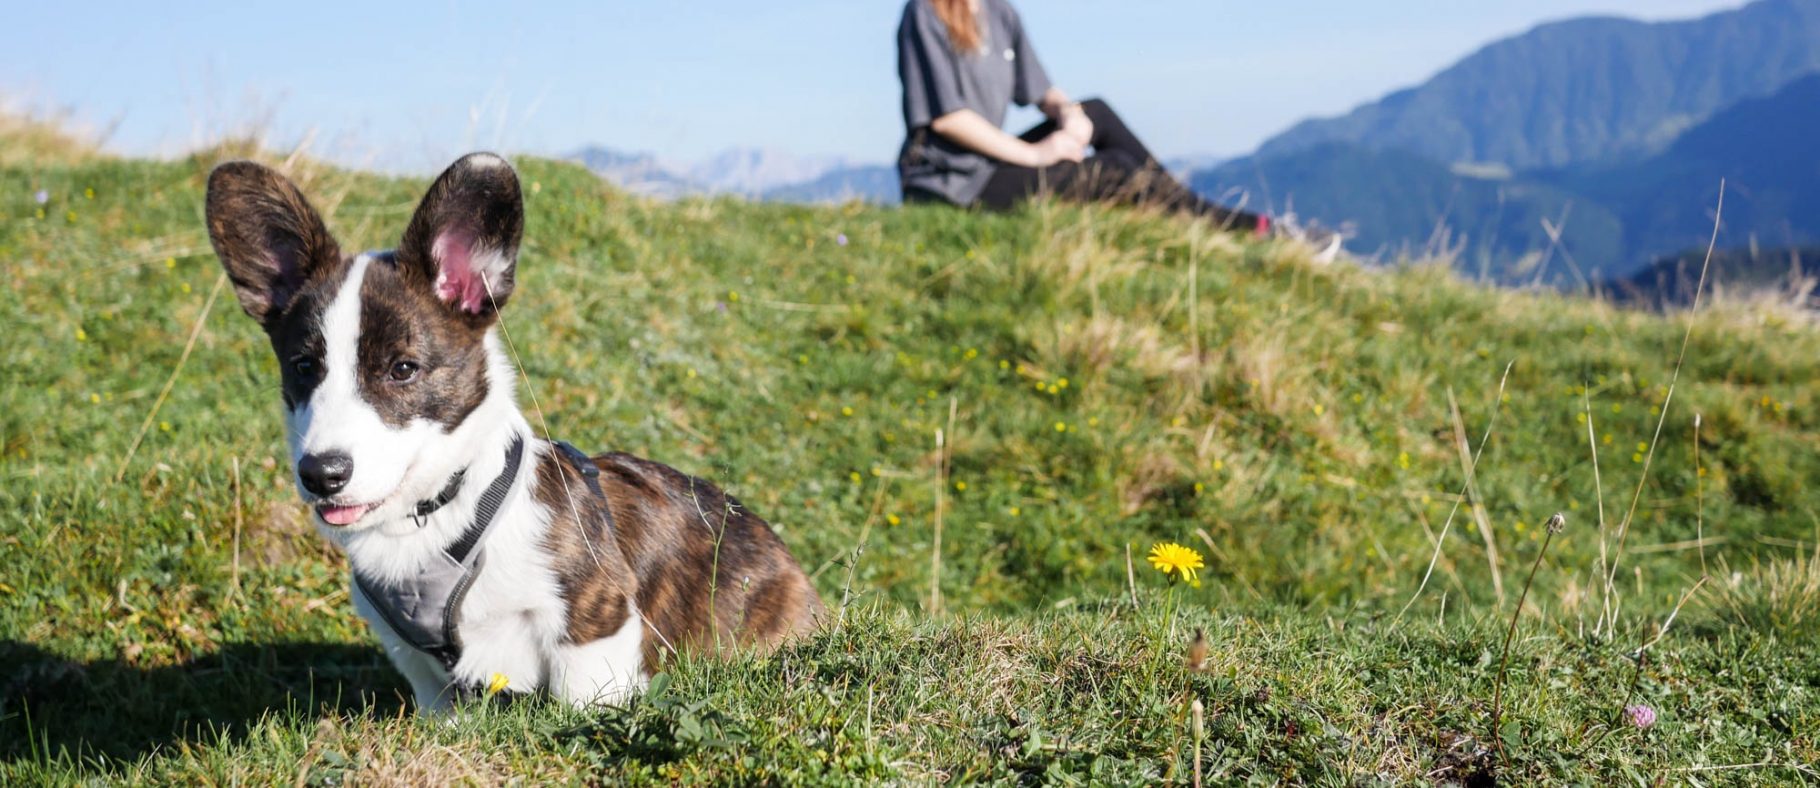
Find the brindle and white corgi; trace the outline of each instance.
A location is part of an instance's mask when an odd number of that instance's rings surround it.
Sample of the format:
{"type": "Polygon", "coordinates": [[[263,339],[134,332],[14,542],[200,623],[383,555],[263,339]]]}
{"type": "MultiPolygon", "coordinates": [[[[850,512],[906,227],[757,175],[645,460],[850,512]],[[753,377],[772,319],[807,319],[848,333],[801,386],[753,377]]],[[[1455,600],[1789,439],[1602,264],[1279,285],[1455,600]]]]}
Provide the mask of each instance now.
{"type": "Polygon", "coordinates": [[[619,452],[591,458],[536,436],[514,400],[515,373],[496,332],[497,312],[513,296],[517,250],[525,221],[518,177],[505,159],[480,152],[455,161],[431,186],[394,251],[344,257],[319,216],[293,184],[271,169],[245,160],[219,165],[208,179],[207,222],[212,242],[245,311],[265,329],[280,364],[288,440],[298,487],[321,533],[350,556],[354,603],[412,686],[420,709],[443,709],[460,693],[503,682],[514,692],[547,691],[574,704],[613,703],[638,690],[669,650],[743,644],[766,648],[812,627],[822,607],[804,572],[769,525],[715,486],[663,465],[619,452]]]}

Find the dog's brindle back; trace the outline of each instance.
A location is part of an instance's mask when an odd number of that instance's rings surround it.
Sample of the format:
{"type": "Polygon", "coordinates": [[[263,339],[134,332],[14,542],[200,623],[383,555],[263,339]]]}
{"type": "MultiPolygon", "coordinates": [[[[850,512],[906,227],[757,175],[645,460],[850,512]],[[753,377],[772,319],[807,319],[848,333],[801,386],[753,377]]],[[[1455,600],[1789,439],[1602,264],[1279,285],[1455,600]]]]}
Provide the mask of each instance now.
{"type": "Polygon", "coordinates": [[[626,621],[625,595],[632,592],[649,630],[644,642],[645,664],[657,665],[666,649],[696,650],[737,645],[772,645],[808,630],[820,606],[818,597],[778,536],[763,521],[713,484],[630,454],[615,452],[592,459],[611,510],[617,549],[603,555],[605,519],[594,494],[558,454],[545,454],[538,466],[537,500],[555,514],[544,540],[568,606],[568,628],[572,642],[590,642],[616,633],[626,621]],[[602,571],[596,563],[623,562],[626,570],[602,571]]]}

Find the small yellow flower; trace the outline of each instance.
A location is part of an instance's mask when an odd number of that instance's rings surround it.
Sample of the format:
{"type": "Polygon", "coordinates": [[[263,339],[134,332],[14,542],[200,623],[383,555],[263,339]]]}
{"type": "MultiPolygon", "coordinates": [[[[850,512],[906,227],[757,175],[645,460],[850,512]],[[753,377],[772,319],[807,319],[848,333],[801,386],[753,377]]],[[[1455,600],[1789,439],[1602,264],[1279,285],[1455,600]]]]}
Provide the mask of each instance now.
{"type": "Polygon", "coordinates": [[[84,193],[85,198],[90,200],[94,199],[96,195],[95,191],[92,187],[90,188],[85,188],[84,193]]]}
{"type": "Polygon", "coordinates": [[[1057,384],[1058,388],[1065,389],[1069,386],[1069,382],[1068,378],[1065,377],[1058,379],[1057,384]]]}
{"type": "Polygon", "coordinates": [[[808,364],[809,359],[807,355],[803,354],[798,356],[798,361],[800,365],[804,365],[808,364]]]}
{"type": "Polygon", "coordinates": [[[1203,568],[1205,564],[1201,555],[1193,549],[1171,542],[1164,542],[1153,546],[1147,559],[1153,567],[1167,576],[1173,576],[1182,581],[1197,584],[1196,570],[1203,568]]]}
{"type": "Polygon", "coordinates": [[[870,472],[873,477],[882,477],[883,471],[881,467],[875,465],[871,467],[870,472]]]}
{"type": "Polygon", "coordinates": [[[1324,414],[1325,408],[1323,404],[1317,403],[1312,408],[1313,412],[1316,416],[1320,416],[1324,414]]]}
{"type": "Polygon", "coordinates": [[[1055,431],[1060,432],[1065,432],[1067,429],[1067,423],[1059,421],[1054,424],[1055,431]]]}
{"type": "Polygon", "coordinates": [[[999,363],[999,368],[1002,370],[1009,369],[1010,365],[1007,360],[1001,360],[999,363]]]}
{"type": "Polygon", "coordinates": [[[172,429],[172,424],[168,421],[159,421],[159,429],[164,432],[170,432],[172,429]]]}
{"type": "Polygon", "coordinates": [[[85,342],[89,339],[86,331],[79,327],[75,332],[75,336],[78,342],[85,342]]]}
{"type": "Polygon", "coordinates": [[[886,520],[889,525],[894,526],[901,524],[901,519],[896,514],[887,514],[886,520]]]}
{"type": "Polygon", "coordinates": [[[1035,390],[1041,392],[1046,389],[1046,385],[1041,381],[1037,381],[1034,385],[1035,390]]]}
{"type": "Polygon", "coordinates": [[[1197,496],[1204,492],[1204,484],[1201,482],[1196,482],[1193,486],[1194,491],[1197,496]]]}
{"type": "Polygon", "coordinates": [[[1021,508],[1017,506],[1013,506],[1008,509],[1010,516],[1015,517],[1020,516],[1021,512],[1021,508]]]}
{"type": "Polygon", "coordinates": [[[858,471],[854,471],[850,473],[850,480],[854,483],[859,483],[862,479],[861,475],[858,471]]]}
{"type": "Polygon", "coordinates": [[[958,491],[965,491],[969,485],[964,481],[956,481],[954,484],[954,488],[958,491]]]}
{"type": "Polygon", "coordinates": [[[739,294],[735,291],[729,291],[727,295],[727,299],[730,303],[739,301],[739,294]]]}
{"type": "Polygon", "coordinates": [[[841,412],[843,416],[849,416],[849,417],[854,415],[854,409],[850,406],[842,406],[841,412]]]}
{"type": "Polygon", "coordinates": [[[490,697],[496,695],[507,688],[509,684],[509,678],[504,674],[495,672],[491,676],[486,691],[486,695],[490,697]]]}
{"type": "Polygon", "coordinates": [[[174,257],[169,257],[164,261],[166,269],[175,269],[176,265],[176,261],[174,257]]]}
{"type": "Polygon", "coordinates": [[[542,187],[540,181],[534,181],[531,186],[531,190],[533,194],[540,194],[542,187]]]}
{"type": "Polygon", "coordinates": [[[89,401],[93,404],[99,404],[101,401],[101,397],[96,393],[90,393],[89,397],[89,401]]]}

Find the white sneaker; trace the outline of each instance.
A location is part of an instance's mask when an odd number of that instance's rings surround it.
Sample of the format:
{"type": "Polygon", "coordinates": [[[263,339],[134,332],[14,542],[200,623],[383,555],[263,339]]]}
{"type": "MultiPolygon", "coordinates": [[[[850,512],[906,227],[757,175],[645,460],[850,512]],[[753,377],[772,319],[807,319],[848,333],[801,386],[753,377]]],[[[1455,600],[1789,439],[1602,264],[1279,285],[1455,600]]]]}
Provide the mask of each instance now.
{"type": "Polygon", "coordinates": [[[1330,264],[1337,260],[1344,250],[1343,246],[1344,238],[1340,233],[1330,230],[1313,223],[1301,223],[1293,213],[1288,213],[1278,217],[1272,217],[1270,228],[1273,235],[1298,242],[1308,247],[1311,252],[1311,259],[1318,264],[1330,264]]]}

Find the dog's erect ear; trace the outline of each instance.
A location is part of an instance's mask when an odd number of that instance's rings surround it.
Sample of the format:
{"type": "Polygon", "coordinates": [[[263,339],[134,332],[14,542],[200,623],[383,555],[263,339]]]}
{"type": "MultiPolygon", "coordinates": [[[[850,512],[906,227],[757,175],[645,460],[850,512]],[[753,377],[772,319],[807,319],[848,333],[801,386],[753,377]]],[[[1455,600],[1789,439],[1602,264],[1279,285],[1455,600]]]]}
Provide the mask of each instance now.
{"type": "Polygon", "coordinates": [[[461,158],[447,169],[430,188],[408,226],[398,252],[399,264],[432,286],[438,299],[469,316],[491,321],[513,291],[516,257],[523,230],[523,203],[517,174],[503,158],[489,153],[474,153],[461,158]]]}
{"type": "Polygon", "coordinates": [[[216,166],[209,178],[206,201],[206,220],[213,247],[235,288],[244,311],[263,325],[280,313],[314,269],[339,262],[338,246],[319,216],[296,187],[281,174],[251,161],[233,161],[216,166]]]}

